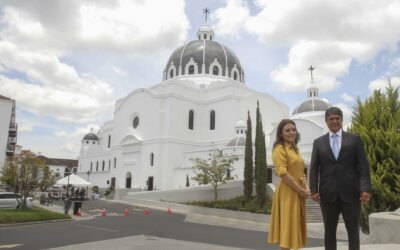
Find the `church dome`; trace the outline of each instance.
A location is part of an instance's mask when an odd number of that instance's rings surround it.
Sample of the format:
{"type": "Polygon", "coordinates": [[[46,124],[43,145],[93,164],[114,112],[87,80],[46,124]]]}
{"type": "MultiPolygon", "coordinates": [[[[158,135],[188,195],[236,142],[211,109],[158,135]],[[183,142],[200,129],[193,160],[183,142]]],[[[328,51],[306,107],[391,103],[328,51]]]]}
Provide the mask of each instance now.
{"type": "Polygon", "coordinates": [[[204,25],[197,31],[197,40],[190,41],[189,43],[178,48],[172,53],[168,61],[164,70],[164,81],[182,75],[191,75],[204,74],[228,77],[239,82],[244,83],[244,73],[241,65],[235,53],[228,47],[213,40],[214,36],[213,30],[208,25],[204,25]]]}
{"type": "Polygon", "coordinates": [[[293,115],[306,112],[321,111],[325,111],[331,107],[331,104],[328,103],[323,100],[316,98],[312,98],[303,102],[295,108],[292,114],[293,115]]]}
{"type": "Polygon", "coordinates": [[[245,146],[246,142],[246,138],[242,136],[237,136],[231,140],[227,145],[229,147],[245,146]]]}
{"type": "Polygon", "coordinates": [[[85,135],[83,139],[84,140],[100,141],[99,140],[99,139],[97,135],[93,133],[89,133],[85,135]]]}

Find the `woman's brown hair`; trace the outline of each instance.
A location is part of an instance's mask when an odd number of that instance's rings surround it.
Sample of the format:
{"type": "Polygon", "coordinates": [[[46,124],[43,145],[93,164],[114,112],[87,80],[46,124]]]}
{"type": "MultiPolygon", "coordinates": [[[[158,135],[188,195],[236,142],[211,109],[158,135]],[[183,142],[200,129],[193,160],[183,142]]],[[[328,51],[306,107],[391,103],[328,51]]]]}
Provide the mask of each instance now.
{"type": "Polygon", "coordinates": [[[296,128],[296,132],[295,145],[293,145],[296,151],[298,151],[297,144],[299,140],[300,135],[297,129],[296,125],[294,121],[289,119],[283,119],[279,124],[276,131],[276,138],[272,148],[274,148],[279,145],[280,145],[284,146],[285,142],[283,136],[282,138],[283,130],[284,126],[288,124],[292,124],[296,128]]]}

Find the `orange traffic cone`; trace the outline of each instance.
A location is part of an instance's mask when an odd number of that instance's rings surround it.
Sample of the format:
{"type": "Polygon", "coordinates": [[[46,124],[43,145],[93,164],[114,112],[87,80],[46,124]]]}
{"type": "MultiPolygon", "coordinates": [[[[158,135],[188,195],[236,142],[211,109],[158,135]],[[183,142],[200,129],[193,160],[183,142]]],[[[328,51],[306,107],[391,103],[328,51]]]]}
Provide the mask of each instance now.
{"type": "Polygon", "coordinates": [[[167,213],[168,215],[172,215],[172,211],[170,207],[169,207],[167,211],[167,213]]]}
{"type": "Polygon", "coordinates": [[[104,207],[101,213],[101,214],[103,217],[106,216],[106,209],[104,207]]]}
{"type": "Polygon", "coordinates": [[[146,215],[149,215],[149,211],[150,212],[148,208],[146,207],[144,211],[145,216],[146,215]]]}
{"type": "Polygon", "coordinates": [[[128,208],[125,208],[124,211],[124,216],[128,216],[128,208]]]}
{"type": "Polygon", "coordinates": [[[79,208],[77,212],[76,216],[81,216],[81,209],[79,208]]]}

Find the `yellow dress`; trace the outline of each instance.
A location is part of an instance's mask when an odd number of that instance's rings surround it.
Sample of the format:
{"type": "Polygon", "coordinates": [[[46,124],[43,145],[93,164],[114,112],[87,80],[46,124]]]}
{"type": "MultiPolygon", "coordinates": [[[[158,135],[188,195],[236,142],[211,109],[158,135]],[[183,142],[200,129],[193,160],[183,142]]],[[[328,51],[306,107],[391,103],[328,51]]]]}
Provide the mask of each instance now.
{"type": "MultiPolygon", "coordinates": [[[[268,243],[279,243],[281,247],[295,249],[304,247],[307,243],[306,218],[305,200],[295,191],[285,183],[281,179],[276,189],[273,201],[270,222],[268,241],[268,243]]],[[[304,172],[304,161],[300,154],[296,152],[294,148],[289,144],[285,144],[285,147],[281,145],[276,146],[272,153],[272,158],[275,168],[276,175],[280,177],[288,173],[299,185],[305,185],[304,172]]]]}

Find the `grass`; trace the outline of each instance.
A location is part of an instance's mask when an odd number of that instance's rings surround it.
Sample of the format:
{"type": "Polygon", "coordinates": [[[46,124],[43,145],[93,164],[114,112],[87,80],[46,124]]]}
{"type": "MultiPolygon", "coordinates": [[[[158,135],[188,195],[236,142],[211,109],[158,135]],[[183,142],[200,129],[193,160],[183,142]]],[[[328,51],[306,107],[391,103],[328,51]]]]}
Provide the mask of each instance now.
{"type": "Polygon", "coordinates": [[[64,219],[69,219],[72,217],[63,214],[50,211],[35,206],[31,209],[27,209],[23,210],[19,209],[0,209],[0,224],[5,224],[22,223],[27,222],[44,221],[64,219]]]}
{"type": "Polygon", "coordinates": [[[187,202],[183,204],[190,205],[206,207],[225,209],[237,211],[243,211],[257,213],[266,214],[270,214],[271,210],[272,202],[270,198],[266,196],[266,201],[263,206],[259,206],[257,203],[256,197],[251,197],[253,198],[247,201],[244,196],[240,196],[235,198],[227,200],[219,200],[215,202],[213,201],[199,201],[187,202]]]}

